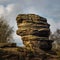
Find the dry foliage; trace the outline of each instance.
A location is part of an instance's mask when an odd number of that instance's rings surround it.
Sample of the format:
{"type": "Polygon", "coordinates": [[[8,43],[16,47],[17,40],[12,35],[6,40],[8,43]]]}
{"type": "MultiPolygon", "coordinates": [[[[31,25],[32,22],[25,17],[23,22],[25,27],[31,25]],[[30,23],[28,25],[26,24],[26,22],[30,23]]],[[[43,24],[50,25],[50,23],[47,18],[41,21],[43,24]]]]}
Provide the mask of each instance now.
{"type": "Polygon", "coordinates": [[[0,20],[0,43],[4,42],[2,43],[8,42],[9,39],[9,42],[12,37],[12,33],[13,31],[12,27],[10,27],[6,20],[6,19],[3,18],[5,17],[1,17],[0,20]]]}

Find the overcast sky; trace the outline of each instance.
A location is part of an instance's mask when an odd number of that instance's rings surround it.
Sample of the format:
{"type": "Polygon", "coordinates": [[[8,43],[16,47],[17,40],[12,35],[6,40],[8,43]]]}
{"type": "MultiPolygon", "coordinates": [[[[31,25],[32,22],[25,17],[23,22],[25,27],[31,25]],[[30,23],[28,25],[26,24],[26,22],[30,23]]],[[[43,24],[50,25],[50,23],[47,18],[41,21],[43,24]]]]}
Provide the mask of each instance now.
{"type": "MultiPolygon", "coordinates": [[[[10,25],[11,26],[13,26],[15,31],[17,30],[16,17],[18,14],[23,13],[32,13],[37,14],[46,18],[47,18],[49,24],[50,22],[51,26],[52,27],[50,27],[52,32],[53,32],[57,29],[59,28],[60,30],[60,0],[0,0],[0,16],[5,16],[7,18],[8,22],[10,25]]],[[[15,38],[16,42],[19,42],[20,40],[20,44],[21,43],[21,39],[19,40],[20,37],[18,36],[14,33],[14,40],[15,38]]]]}

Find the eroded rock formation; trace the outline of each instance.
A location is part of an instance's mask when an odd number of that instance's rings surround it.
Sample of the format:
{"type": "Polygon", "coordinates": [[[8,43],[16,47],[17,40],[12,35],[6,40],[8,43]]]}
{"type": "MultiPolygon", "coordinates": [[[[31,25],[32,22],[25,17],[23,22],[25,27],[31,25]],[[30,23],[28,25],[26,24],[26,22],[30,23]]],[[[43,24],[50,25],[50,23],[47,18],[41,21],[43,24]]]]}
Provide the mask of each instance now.
{"type": "Polygon", "coordinates": [[[16,19],[17,23],[18,29],[16,32],[17,34],[18,35],[22,37],[23,44],[26,46],[21,47],[17,47],[15,43],[0,43],[0,60],[58,60],[59,57],[56,55],[56,52],[52,51],[52,44],[53,40],[49,40],[50,31],[50,27],[49,29],[50,25],[47,23],[47,19],[42,17],[38,15],[32,14],[19,14],[16,19]]]}
{"type": "MultiPolygon", "coordinates": [[[[38,15],[35,15],[35,14],[19,14],[16,19],[17,22],[18,29],[16,33],[17,33],[17,35],[21,36],[22,37],[23,43],[25,45],[25,49],[27,49],[27,51],[29,51],[32,52],[32,55],[35,56],[35,59],[38,55],[39,57],[42,56],[43,57],[43,54],[45,57],[46,55],[50,55],[50,54],[53,55],[53,54],[51,54],[52,53],[51,48],[52,48],[52,42],[53,42],[53,40],[49,40],[49,35],[50,35],[50,28],[49,27],[50,27],[50,24],[47,23],[47,19],[40,16],[38,15]],[[48,54],[46,54],[47,52],[48,54]],[[44,54],[45,54],[45,55],[44,54]]],[[[29,53],[27,53],[27,56],[29,53]]],[[[38,60],[40,60],[39,58],[38,60]]]]}
{"type": "Polygon", "coordinates": [[[46,18],[44,18],[34,14],[21,14],[17,16],[16,20],[17,20],[18,30],[17,30],[17,34],[22,37],[23,43],[26,46],[26,48],[31,49],[31,50],[35,51],[35,49],[33,49],[39,47],[39,50],[41,48],[46,50],[50,50],[53,47],[51,45],[52,40],[49,40],[50,30],[49,27],[51,26],[47,22],[46,18]],[[44,47],[45,45],[48,45],[46,47],[44,47]],[[41,44],[43,47],[41,47],[41,44]],[[49,42],[48,44],[47,42],[49,42]],[[43,45],[42,44],[43,44],[43,45]],[[43,45],[44,45],[44,46],[43,45]],[[51,47],[50,46],[51,46],[51,47]],[[45,49],[46,48],[46,49],[45,49]]]}

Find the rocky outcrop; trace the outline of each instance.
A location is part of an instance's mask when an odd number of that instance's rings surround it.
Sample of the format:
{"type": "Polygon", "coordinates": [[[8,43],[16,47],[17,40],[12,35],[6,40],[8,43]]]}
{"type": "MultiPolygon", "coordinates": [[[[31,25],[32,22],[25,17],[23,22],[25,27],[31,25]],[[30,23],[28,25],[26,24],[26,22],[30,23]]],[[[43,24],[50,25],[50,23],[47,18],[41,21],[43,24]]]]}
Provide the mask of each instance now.
{"type": "MultiPolygon", "coordinates": [[[[25,46],[25,47],[27,50],[28,51],[32,52],[32,55],[35,56],[36,59],[37,57],[37,56],[41,57],[36,60],[38,60],[43,59],[41,60],[46,59],[47,59],[47,56],[50,55],[54,55],[55,51],[53,54],[51,50],[52,48],[52,44],[53,40],[49,40],[50,30],[49,26],[50,28],[50,24],[47,23],[47,19],[42,17],[38,15],[32,14],[19,14],[16,19],[18,28],[17,33],[16,31],[17,35],[18,35],[22,37],[23,43],[25,46]],[[40,56],[46,56],[46,58],[42,57],[40,56]]],[[[29,54],[28,52],[27,55],[29,54]]],[[[33,59],[34,59],[34,58],[33,58],[33,59]]]]}
{"type": "MultiPolygon", "coordinates": [[[[49,41],[50,29],[49,28],[50,26],[47,22],[46,18],[44,18],[34,14],[21,14],[17,16],[17,19],[16,17],[18,27],[17,34],[21,36],[24,44],[26,46],[30,49],[30,47],[32,51],[33,49],[34,51],[36,50],[32,47],[36,47],[34,48],[39,47],[40,47],[42,48],[44,47],[41,47],[42,44],[42,43],[46,46],[47,44],[48,46],[46,48],[47,50],[49,48],[50,51],[51,48],[52,48],[51,43],[52,42],[54,41],[50,40],[49,41]],[[45,43],[45,41],[48,42],[50,43],[45,43]],[[49,46],[50,46],[51,46],[50,49],[49,46]]],[[[44,48],[45,49],[45,47],[44,48]]],[[[39,49],[40,49],[40,48],[39,48],[39,49]]]]}
{"type": "Polygon", "coordinates": [[[19,60],[18,57],[19,57],[18,52],[18,47],[17,49],[16,43],[0,43],[0,60],[19,60]]]}
{"type": "Polygon", "coordinates": [[[12,47],[16,47],[16,43],[0,43],[0,48],[12,47]]]}
{"type": "Polygon", "coordinates": [[[0,60],[58,60],[59,57],[57,56],[56,52],[52,51],[52,44],[53,40],[49,40],[50,30],[50,24],[47,23],[47,19],[42,17],[38,15],[32,14],[19,14],[16,19],[17,22],[18,30],[16,31],[17,35],[21,36],[22,38],[23,44],[26,46],[21,47],[17,47],[15,43],[0,43],[0,60]]]}

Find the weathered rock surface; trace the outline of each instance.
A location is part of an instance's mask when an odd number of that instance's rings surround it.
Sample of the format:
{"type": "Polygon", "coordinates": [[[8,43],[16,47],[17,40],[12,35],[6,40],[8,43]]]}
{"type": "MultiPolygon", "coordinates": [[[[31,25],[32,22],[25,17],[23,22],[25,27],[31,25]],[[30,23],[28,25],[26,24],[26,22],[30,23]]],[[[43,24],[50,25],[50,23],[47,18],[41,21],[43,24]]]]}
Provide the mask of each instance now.
{"type": "Polygon", "coordinates": [[[18,54],[18,49],[16,45],[16,43],[0,43],[0,60],[18,60],[19,55],[18,54]]]}
{"type": "Polygon", "coordinates": [[[49,29],[50,25],[47,23],[47,19],[42,17],[38,15],[32,14],[19,14],[16,19],[17,22],[18,30],[16,31],[17,35],[21,36],[22,38],[23,44],[26,46],[21,47],[17,47],[16,44],[7,44],[9,43],[0,44],[0,60],[58,60],[59,57],[57,56],[56,52],[52,51],[52,44],[53,40],[49,40],[50,31],[50,27],[49,29]]]}
{"type": "MultiPolygon", "coordinates": [[[[22,39],[25,46],[30,49],[31,48],[31,50],[35,50],[33,47],[36,47],[36,46],[40,48],[41,47],[41,44],[40,43],[41,43],[41,40],[43,40],[45,42],[46,40],[49,40],[49,35],[50,35],[50,29],[49,29],[50,25],[47,23],[47,19],[42,17],[40,17],[41,16],[35,15],[35,14],[19,14],[16,19],[17,20],[18,30],[17,30],[17,34],[20,35],[22,37],[22,39]],[[44,40],[45,40],[45,41],[44,40]]],[[[52,43],[52,40],[48,41],[49,43],[46,43],[44,45],[46,44],[48,46],[46,47],[48,49],[50,50],[52,48],[52,44],[51,43],[52,43]],[[51,47],[49,48],[49,46],[51,47]],[[51,43],[50,42],[51,41],[51,43]]],[[[44,49],[46,48],[44,47],[44,49]]]]}
{"type": "MultiPolygon", "coordinates": [[[[52,51],[51,50],[52,49],[52,42],[53,42],[53,40],[49,40],[49,35],[50,35],[50,28],[49,27],[50,27],[50,24],[47,23],[47,19],[42,17],[38,15],[35,15],[35,14],[19,14],[16,19],[17,22],[18,29],[16,33],[17,33],[17,35],[21,36],[23,41],[23,43],[25,45],[25,48],[29,51],[32,52],[32,55],[36,57],[33,58],[35,60],[34,58],[36,58],[36,60],[45,60],[46,59],[47,60],[47,57],[48,55],[54,55],[53,53],[52,54],[50,54],[52,51]],[[45,58],[43,58],[43,55],[46,56],[45,58]],[[37,56],[39,56],[38,58],[37,56]],[[50,52],[50,53],[47,52],[50,52]],[[41,57],[39,58],[39,57],[41,57]],[[45,55],[44,54],[45,54],[45,55]],[[41,56],[42,56],[42,57],[41,56]]],[[[30,53],[27,53],[27,55],[30,53]]],[[[48,60],[49,60],[49,59],[48,60]]]]}
{"type": "Polygon", "coordinates": [[[48,37],[50,35],[50,31],[49,26],[51,25],[48,24],[46,19],[37,15],[31,14],[19,14],[16,19],[17,20],[17,24],[19,29],[17,30],[17,34],[21,36],[32,35],[38,36],[41,37],[48,37]]]}

